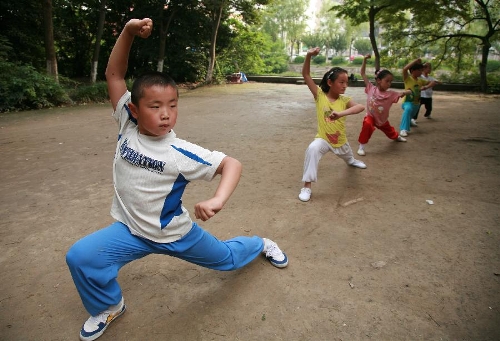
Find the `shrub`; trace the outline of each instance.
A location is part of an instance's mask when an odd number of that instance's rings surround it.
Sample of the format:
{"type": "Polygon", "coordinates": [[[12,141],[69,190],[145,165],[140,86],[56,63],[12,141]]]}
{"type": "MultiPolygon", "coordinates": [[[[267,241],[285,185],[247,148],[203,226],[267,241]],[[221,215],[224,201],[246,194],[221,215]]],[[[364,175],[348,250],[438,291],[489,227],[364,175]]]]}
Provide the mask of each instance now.
{"type": "Polygon", "coordinates": [[[39,109],[72,103],[70,99],[61,85],[56,82],[52,77],[38,72],[31,66],[25,65],[19,65],[9,62],[0,60],[0,92],[3,98],[0,104],[0,112],[33,109],[39,109]]]}
{"type": "Polygon", "coordinates": [[[322,55],[318,55],[316,56],[312,59],[313,63],[319,65],[325,63],[326,59],[326,57],[322,55]]]}
{"type": "Polygon", "coordinates": [[[344,57],[338,56],[336,57],[332,57],[331,61],[331,65],[335,65],[333,66],[344,64],[345,62],[345,61],[344,57]]]}
{"type": "Polygon", "coordinates": [[[293,59],[293,63],[295,63],[300,64],[304,62],[305,58],[306,57],[300,56],[296,56],[294,60],[293,59]]]}
{"type": "Polygon", "coordinates": [[[80,85],[75,88],[68,91],[70,97],[74,102],[79,103],[104,102],[108,101],[108,91],[106,82],[96,82],[95,84],[87,85],[80,85]]]}
{"type": "Polygon", "coordinates": [[[364,58],[362,57],[356,57],[352,60],[352,64],[355,65],[361,65],[362,63],[364,58]]]}
{"type": "Polygon", "coordinates": [[[491,72],[495,72],[500,70],[500,61],[496,60],[488,60],[486,67],[486,71],[489,73],[491,72]]]}

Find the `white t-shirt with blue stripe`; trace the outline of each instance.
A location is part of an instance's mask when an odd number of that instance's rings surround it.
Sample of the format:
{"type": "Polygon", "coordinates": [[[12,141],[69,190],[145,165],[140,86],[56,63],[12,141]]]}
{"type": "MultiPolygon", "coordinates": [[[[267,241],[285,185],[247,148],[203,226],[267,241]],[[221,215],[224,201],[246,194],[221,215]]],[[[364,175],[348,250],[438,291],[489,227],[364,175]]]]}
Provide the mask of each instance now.
{"type": "Polygon", "coordinates": [[[114,196],[111,212],[112,217],[128,226],[132,234],[160,243],[166,243],[176,241],[189,232],[192,226],[192,221],[187,210],[182,205],[182,195],[188,183],[193,180],[212,180],[218,167],[226,155],[217,151],[211,151],[189,142],[177,138],[173,130],[164,136],[154,137],[140,134],[134,118],[130,114],[128,106],[130,99],[130,92],[126,92],[121,98],[113,115],[119,126],[119,135],[113,163],[114,196]]]}

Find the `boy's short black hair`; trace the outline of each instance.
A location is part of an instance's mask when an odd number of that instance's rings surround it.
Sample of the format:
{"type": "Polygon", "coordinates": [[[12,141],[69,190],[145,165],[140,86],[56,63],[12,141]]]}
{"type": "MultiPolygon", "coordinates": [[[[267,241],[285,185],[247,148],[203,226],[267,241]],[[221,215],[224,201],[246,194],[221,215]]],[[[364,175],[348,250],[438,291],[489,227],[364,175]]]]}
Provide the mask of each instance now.
{"type": "Polygon", "coordinates": [[[410,72],[412,72],[416,70],[422,70],[424,67],[425,66],[421,63],[414,63],[409,69],[410,72]]]}
{"type": "Polygon", "coordinates": [[[134,82],[132,86],[131,95],[131,101],[134,105],[139,106],[139,100],[144,96],[143,92],[145,88],[148,88],[154,86],[162,86],[166,87],[170,86],[176,89],[178,95],[178,88],[174,80],[168,75],[164,73],[156,71],[151,71],[143,74],[137,78],[134,82]]]}

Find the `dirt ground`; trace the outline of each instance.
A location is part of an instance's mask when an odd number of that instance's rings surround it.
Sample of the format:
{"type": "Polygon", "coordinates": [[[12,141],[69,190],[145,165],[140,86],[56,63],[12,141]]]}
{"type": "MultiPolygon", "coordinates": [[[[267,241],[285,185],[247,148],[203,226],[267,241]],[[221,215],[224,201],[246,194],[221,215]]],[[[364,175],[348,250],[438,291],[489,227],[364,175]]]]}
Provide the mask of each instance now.
{"type": "MultiPolygon", "coordinates": [[[[313,198],[305,204],[298,200],[305,150],[314,137],[316,126],[312,96],[305,85],[248,83],[204,88],[182,92],[176,131],[178,136],[212,149],[220,150],[242,161],[244,169],[240,184],[225,208],[202,226],[223,240],[238,235],[262,235],[276,240],[289,257],[288,269],[276,269],[261,257],[243,269],[232,272],[217,272],[164,256],[150,256],[123,267],[119,277],[128,310],[99,340],[422,340],[500,340],[500,134],[500,97],[435,91],[433,120],[419,119],[419,128],[413,128],[407,143],[392,142],[377,130],[367,147],[366,170],[350,168],[331,153],[320,160],[319,181],[313,185],[313,198]]],[[[117,132],[108,104],[0,115],[0,194],[0,272],[0,340],[77,340],[80,327],[87,317],[65,263],[65,253],[76,240],[112,222],[109,212],[112,196],[112,160],[117,132]]],[[[191,183],[183,201],[189,210],[214,192],[217,181],[191,183]]],[[[363,116],[348,116],[348,137],[355,150],[363,116]]],[[[392,107],[390,122],[398,128],[402,110],[399,104],[392,107]]],[[[347,93],[360,103],[366,102],[362,88],[348,88],[347,93]]]]}

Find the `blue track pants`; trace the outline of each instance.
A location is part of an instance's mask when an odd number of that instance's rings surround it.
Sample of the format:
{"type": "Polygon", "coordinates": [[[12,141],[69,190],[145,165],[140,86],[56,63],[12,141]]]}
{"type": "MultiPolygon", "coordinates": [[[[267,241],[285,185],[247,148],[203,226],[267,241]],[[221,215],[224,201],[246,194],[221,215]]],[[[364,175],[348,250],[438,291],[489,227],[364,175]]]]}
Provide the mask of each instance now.
{"type": "Polygon", "coordinates": [[[245,266],[257,257],[262,251],[264,246],[263,239],[257,236],[249,237],[242,236],[224,241],[219,240],[193,222],[192,230],[177,242],[160,244],[131,234],[127,226],[118,221],[105,228],[97,231],[77,241],[69,250],[66,256],[66,260],[78,292],[87,311],[94,316],[105,310],[110,306],[119,303],[122,297],[121,289],[117,281],[118,272],[122,267],[130,262],[151,254],[163,254],[179,258],[207,268],[224,271],[234,270],[245,266]]]}

